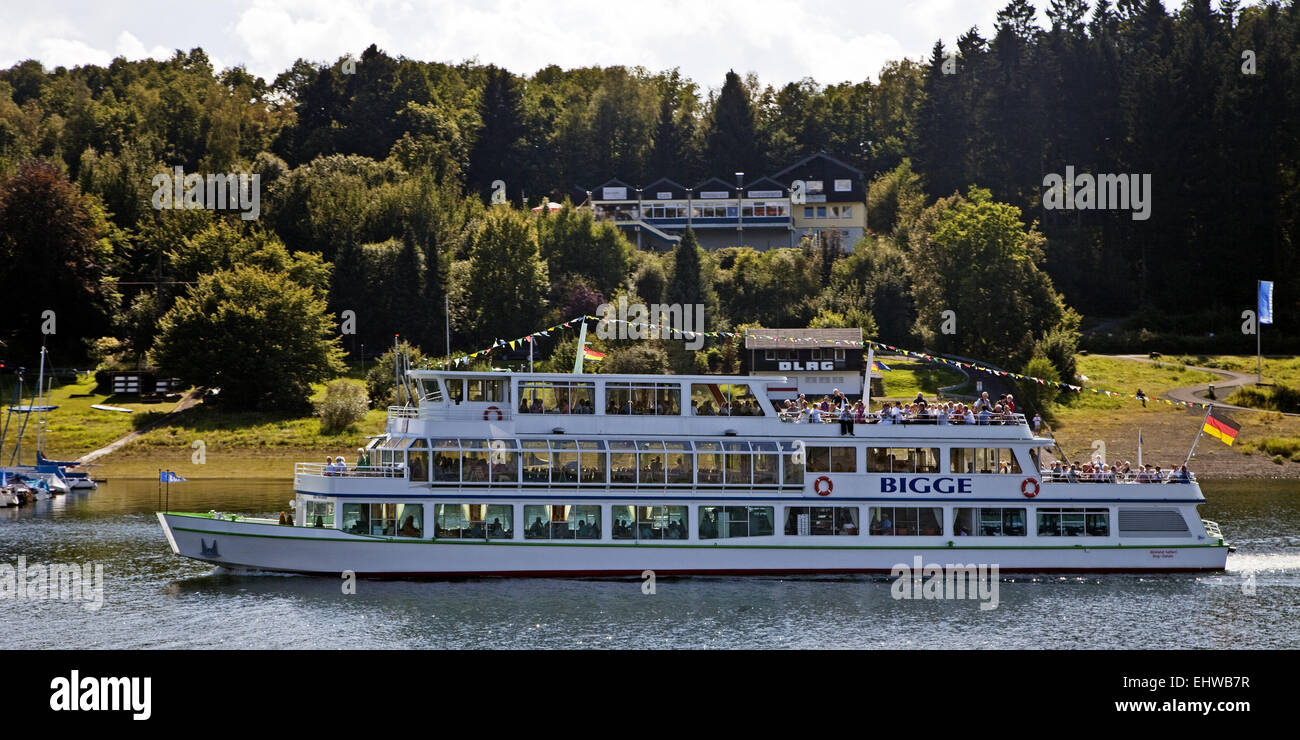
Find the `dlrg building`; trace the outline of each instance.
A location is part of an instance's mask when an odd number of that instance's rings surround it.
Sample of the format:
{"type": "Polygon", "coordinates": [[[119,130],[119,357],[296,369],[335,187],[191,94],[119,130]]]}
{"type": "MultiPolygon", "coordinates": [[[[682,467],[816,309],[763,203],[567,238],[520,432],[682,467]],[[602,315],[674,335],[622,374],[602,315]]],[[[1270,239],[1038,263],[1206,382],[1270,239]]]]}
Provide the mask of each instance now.
{"type": "MultiPolygon", "coordinates": [[[[794,399],[803,393],[810,401],[830,394],[837,389],[854,400],[862,396],[864,384],[865,354],[861,329],[796,329],[750,328],[745,333],[745,360],[749,374],[787,378],[788,384],[769,382],[767,389],[771,398],[794,399]]],[[[879,395],[879,375],[875,380],[873,395],[879,395]]]]}
{"type": "Polygon", "coordinates": [[[665,250],[675,247],[687,227],[693,229],[702,248],[715,249],[731,246],[749,246],[760,250],[796,246],[803,237],[832,240],[847,252],[866,232],[866,184],[864,172],[822,152],[804,159],[779,172],[745,183],[743,172],[730,182],[715,176],[690,187],[665,178],[637,188],[615,178],[585,193],[598,218],[608,219],[628,232],[639,248],[665,250]],[[799,190],[805,202],[794,203],[792,197],[799,190]]]}

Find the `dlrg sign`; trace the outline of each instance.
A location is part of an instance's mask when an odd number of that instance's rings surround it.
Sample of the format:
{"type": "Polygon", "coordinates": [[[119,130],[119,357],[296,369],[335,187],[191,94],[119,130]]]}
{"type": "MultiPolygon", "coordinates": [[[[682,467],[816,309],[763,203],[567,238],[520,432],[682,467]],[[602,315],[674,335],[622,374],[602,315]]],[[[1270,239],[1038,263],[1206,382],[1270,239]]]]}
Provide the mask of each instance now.
{"type": "Polygon", "coordinates": [[[824,370],[835,370],[834,361],[808,361],[804,362],[796,361],[780,361],[777,368],[782,371],[792,371],[807,370],[811,371],[824,370]]]}

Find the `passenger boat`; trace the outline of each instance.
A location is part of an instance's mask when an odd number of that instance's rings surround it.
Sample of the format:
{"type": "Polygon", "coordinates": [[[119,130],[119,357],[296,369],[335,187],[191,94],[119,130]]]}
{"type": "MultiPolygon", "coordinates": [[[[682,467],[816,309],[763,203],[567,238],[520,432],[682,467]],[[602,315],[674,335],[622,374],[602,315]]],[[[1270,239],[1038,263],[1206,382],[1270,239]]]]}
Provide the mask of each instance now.
{"type": "Polygon", "coordinates": [[[1194,477],[1183,483],[1056,482],[1038,472],[1053,440],[1034,436],[1022,415],[1006,415],[996,423],[858,423],[849,436],[835,423],[792,423],[776,412],[767,388],[785,385],[782,378],[750,376],[678,376],[488,373],[412,370],[407,375],[416,403],[389,408],[386,432],[368,442],[365,465],[296,464],[292,519],[284,522],[234,514],[161,512],[157,515],[173,552],[212,564],[258,570],[377,577],[542,576],[638,576],[643,575],[885,573],[920,556],[927,562],[997,564],[1002,572],[1213,571],[1224,569],[1229,548],[1217,526],[1197,516],[1204,498],[1194,477]]]}

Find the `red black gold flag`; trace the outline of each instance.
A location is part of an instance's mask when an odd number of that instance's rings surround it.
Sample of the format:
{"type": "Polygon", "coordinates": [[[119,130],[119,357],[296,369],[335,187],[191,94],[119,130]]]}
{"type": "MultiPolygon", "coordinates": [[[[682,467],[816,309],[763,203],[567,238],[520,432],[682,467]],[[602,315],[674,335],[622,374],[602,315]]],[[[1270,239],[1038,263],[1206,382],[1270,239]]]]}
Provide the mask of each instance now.
{"type": "Polygon", "coordinates": [[[1218,439],[1228,445],[1232,445],[1240,429],[1240,425],[1225,417],[1220,415],[1214,409],[1206,418],[1203,429],[1205,433],[1218,439]]]}

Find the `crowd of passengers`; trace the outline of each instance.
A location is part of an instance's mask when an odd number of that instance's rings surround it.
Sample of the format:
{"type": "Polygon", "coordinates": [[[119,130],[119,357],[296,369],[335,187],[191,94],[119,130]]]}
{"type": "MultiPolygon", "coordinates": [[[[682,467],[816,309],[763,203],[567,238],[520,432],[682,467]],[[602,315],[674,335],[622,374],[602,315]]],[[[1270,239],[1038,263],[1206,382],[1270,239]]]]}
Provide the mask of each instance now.
{"type": "MultiPolygon", "coordinates": [[[[997,425],[1023,423],[1023,418],[1016,416],[1014,395],[1003,393],[995,403],[986,391],[971,404],[948,401],[927,401],[920,392],[911,403],[885,401],[878,412],[870,412],[862,400],[852,402],[836,388],[831,396],[823,396],[820,401],[809,401],[803,393],[795,400],[786,400],[778,413],[783,421],[794,423],[841,423],[841,435],[853,435],[852,424],[868,423],[902,424],[911,423],[997,425]]],[[[1041,417],[1036,414],[1033,421],[1036,432],[1041,425],[1041,417]]]]}
{"type": "MultiPolygon", "coordinates": [[[[546,409],[540,398],[534,398],[530,403],[526,397],[520,401],[519,414],[542,414],[546,413],[557,414],[595,414],[594,405],[589,399],[581,399],[575,401],[571,409],[567,400],[561,399],[552,409],[546,409]]],[[[617,413],[612,410],[607,413],[617,413]]]]}
{"type": "Polygon", "coordinates": [[[1056,460],[1051,466],[1040,471],[1044,481],[1053,482],[1164,483],[1191,483],[1193,478],[1185,465],[1176,465],[1168,470],[1148,464],[1134,467],[1128,460],[1121,464],[1109,465],[1094,461],[1080,465],[1077,461],[1068,465],[1056,460]]]}

